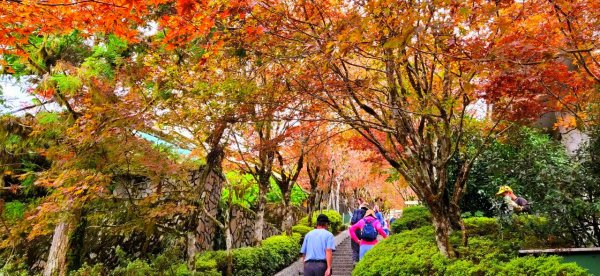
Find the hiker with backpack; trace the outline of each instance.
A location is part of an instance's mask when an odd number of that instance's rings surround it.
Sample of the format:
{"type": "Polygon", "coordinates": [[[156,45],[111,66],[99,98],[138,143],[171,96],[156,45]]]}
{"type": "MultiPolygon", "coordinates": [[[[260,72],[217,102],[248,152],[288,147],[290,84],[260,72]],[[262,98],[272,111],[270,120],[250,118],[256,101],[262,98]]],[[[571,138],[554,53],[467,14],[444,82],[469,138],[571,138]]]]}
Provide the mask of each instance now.
{"type": "Polygon", "coordinates": [[[349,228],[349,232],[351,237],[353,241],[359,244],[359,260],[363,258],[364,254],[377,244],[378,240],[377,239],[378,234],[387,239],[387,235],[382,226],[377,219],[373,210],[367,210],[363,219],[358,222],[349,228]],[[356,235],[356,230],[360,230],[360,237],[356,235]]]}
{"type": "MultiPolygon", "coordinates": [[[[359,222],[364,216],[367,210],[368,210],[366,202],[365,202],[361,199],[359,199],[359,208],[353,211],[351,219],[351,226],[352,226],[359,222]]],[[[354,264],[356,264],[359,260],[359,253],[360,247],[359,243],[358,243],[351,239],[352,259],[354,264]]],[[[358,228],[355,233],[355,235],[360,235],[358,228]]]]}

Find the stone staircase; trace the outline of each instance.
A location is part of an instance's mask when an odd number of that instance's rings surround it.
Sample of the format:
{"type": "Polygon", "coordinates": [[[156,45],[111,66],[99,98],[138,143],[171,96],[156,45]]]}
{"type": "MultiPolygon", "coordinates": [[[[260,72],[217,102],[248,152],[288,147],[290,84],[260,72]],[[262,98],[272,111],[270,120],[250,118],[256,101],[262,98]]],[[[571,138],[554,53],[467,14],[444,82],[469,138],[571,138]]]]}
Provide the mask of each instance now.
{"type": "MultiPolygon", "coordinates": [[[[353,267],[351,246],[350,245],[350,239],[348,231],[343,231],[335,237],[336,250],[333,255],[333,262],[332,266],[333,270],[333,276],[351,276],[353,267]]],[[[298,261],[276,274],[274,276],[292,276],[303,275],[303,265],[298,259],[298,261]]]]}
{"type": "Polygon", "coordinates": [[[336,250],[333,255],[333,262],[332,266],[333,272],[333,276],[349,276],[352,274],[353,266],[351,244],[350,246],[351,240],[348,236],[340,244],[336,246],[336,250]]]}

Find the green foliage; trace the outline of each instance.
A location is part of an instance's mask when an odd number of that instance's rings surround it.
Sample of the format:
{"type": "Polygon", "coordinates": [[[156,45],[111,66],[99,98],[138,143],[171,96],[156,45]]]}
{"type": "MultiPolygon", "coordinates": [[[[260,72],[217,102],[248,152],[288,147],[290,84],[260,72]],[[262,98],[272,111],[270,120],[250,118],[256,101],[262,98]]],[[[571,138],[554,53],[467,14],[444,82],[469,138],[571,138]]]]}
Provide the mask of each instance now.
{"type": "Polygon", "coordinates": [[[119,38],[113,35],[108,35],[106,43],[102,43],[94,47],[92,55],[86,58],[85,61],[82,65],[86,76],[90,77],[93,76],[102,76],[111,79],[114,77],[114,67],[119,66],[124,62],[122,57],[128,49],[128,45],[126,41],[119,38]]]}
{"type": "MultiPolygon", "coordinates": [[[[600,163],[593,160],[598,160],[600,149],[600,128],[591,130],[589,143],[580,150],[574,158],[570,157],[562,144],[540,130],[523,127],[512,130],[506,137],[493,143],[478,158],[471,171],[466,194],[461,203],[461,209],[467,213],[483,212],[487,216],[507,216],[505,205],[495,194],[501,185],[509,185],[518,196],[522,196],[530,202],[533,212],[541,215],[547,219],[545,226],[536,231],[549,238],[548,243],[559,243],[571,247],[582,247],[598,245],[597,234],[588,229],[594,229],[600,213],[600,205],[595,199],[600,197],[600,172],[600,163]]],[[[526,242],[532,245],[539,244],[539,239],[526,242]]],[[[508,218],[501,221],[512,222],[509,213],[508,218]]]]}
{"type": "Polygon", "coordinates": [[[463,219],[469,237],[476,236],[489,236],[496,235],[500,230],[500,225],[497,219],[493,218],[483,217],[473,217],[469,218],[463,219]]]}
{"type": "Polygon", "coordinates": [[[13,76],[17,78],[19,78],[28,75],[27,67],[25,62],[22,61],[20,57],[15,55],[9,54],[4,54],[3,57],[7,64],[7,67],[12,69],[13,71],[13,76]]]}
{"type": "MultiPolygon", "coordinates": [[[[221,197],[223,202],[228,202],[230,194],[232,197],[232,203],[248,208],[250,208],[256,204],[259,192],[258,184],[255,179],[251,174],[242,174],[237,171],[230,171],[225,175],[231,184],[233,193],[227,188],[224,189],[221,197]]],[[[270,180],[270,188],[266,196],[268,202],[273,202],[277,203],[281,202],[283,197],[281,191],[272,177],[270,180]]],[[[292,187],[292,191],[290,197],[291,204],[294,206],[300,206],[302,202],[309,196],[296,184],[292,187]]]]}
{"type": "Polygon", "coordinates": [[[301,238],[301,235],[293,233],[292,237],[281,235],[273,236],[266,239],[262,241],[261,246],[263,248],[267,251],[268,256],[276,256],[280,257],[278,261],[271,259],[270,262],[271,264],[275,264],[276,269],[272,272],[276,272],[283,268],[288,264],[290,260],[293,260],[297,258],[300,250],[299,246],[299,242],[301,238]]]}
{"type": "Polygon", "coordinates": [[[307,199],[308,199],[309,194],[302,190],[302,189],[299,185],[295,184],[292,186],[292,190],[290,196],[290,201],[293,206],[299,206],[307,199]]]}
{"type": "Polygon", "coordinates": [[[404,209],[400,218],[395,220],[391,225],[391,229],[393,233],[399,233],[405,230],[410,230],[422,227],[422,226],[431,225],[431,215],[427,208],[422,206],[415,206],[413,207],[408,207],[404,209]]]}
{"type": "Polygon", "coordinates": [[[30,274],[27,269],[27,266],[22,262],[10,262],[5,264],[1,264],[2,260],[0,260],[0,265],[2,265],[2,267],[0,267],[0,275],[28,276],[30,274]]]}
{"type": "Polygon", "coordinates": [[[292,227],[292,231],[293,233],[297,233],[301,235],[303,237],[309,232],[313,230],[314,228],[315,227],[311,227],[304,225],[296,225],[292,227]]]}
{"type": "Polygon", "coordinates": [[[44,125],[58,122],[59,120],[59,116],[57,113],[49,112],[41,112],[36,115],[36,116],[40,124],[44,125]]]}
{"type": "MultiPolygon", "coordinates": [[[[189,271],[181,253],[174,248],[154,257],[147,261],[139,259],[131,260],[126,257],[124,251],[117,247],[116,254],[120,259],[121,264],[110,273],[112,275],[135,276],[141,275],[160,276],[166,275],[171,276],[180,276],[195,275],[189,271]]],[[[78,275],[99,275],[92,272],[96,270],[103,270],[102,267],[91,267],[84,265],[78,272],[83,273],[83,272],[92,274],[77,274],[78,275]]]]}
{"type": "Polygon", "coordinates": [[[552,140],[550,136],[534,129],[524,127],[514,130],[509,134],[507,139],[496,141],[486,150],[480,156],[475,163],[471,171],[466,194],[461,203],[461,209],[466,212],[483,211],[488,217],[496,214],[494,207],[498,207],[499,198],[495,194],[500,186],[509,184],[516,194],[522,196],[532,203],[534,210],[541,210],[546,209],[546,204],[556,205],[557,201],[557,188],[573,180],[572,164],[564,148],[559,142],[552,140]]]}
{"type": "MultiPolygon", "coordinates": [[[[338,234],[341,229],[343,223],[342,218],[342,217],[337,211],[331,210],[325,210],[321,213],[326,215],[329,219],[329,230],[334,234],[338,234]]],[[[301,225],[308,226],[308,217],[303,217],[298,223],[298,225],[301,225]]],[[[316,220],[318,216],[320,213],[314,212],[312,218],[312,226],[316,225],[316,220]]]]}
{"type": "Polygon", "coordinates": [[[90,266],[86,262],[82,267],[75,271],[72,271],[68,274],[71,276],[88,276],[103,275],[107,275],[106,270],[102,264],[95,264],[94,266],[90,266]]]}
{"type": "Polygon", "coordinates": [[[24,215],[26,209],[26,205],[23,203],[19,201],[13,201],[5,203],[4,208],[3,216],[7,221],[11,222],[15,222],[22,219],[24,215]]]}
{"type": "Polygon", "coordinates": [[[122,267],[117,267],[113,272],[114,275],[140,276],[157,274],[156,273],[156,271],[147,263],[141,260],[137,259],[135,260],[127,263],[126,266],[122,267]]]}
{"type": "Polygon", "coordinates": [[[389,275],[429,275],[442,272],[449,260],[442,256],[436,246],[433,231],[433,227],[427,226],[411,230],[404,231],[399,234],[393,235],[379,243],[378,245],[366,253],[364,259],[357,264],[352,275],[381,275],[382,271],[389,275]]]}
{"type": "Polygon", "coordinates": [[[75,92],[82,87],[82,82],[76,77],[68,75],[62,74],[56,74],[51,77],[51,81],[52,80],[56,82],[56,86],[59,90],[60,91],[64,93],[71,94],[75,92]]]}
{"type": "Polygon", "coordinates": [[[460,259],[448,259],[442,256],[437,249],[432,225],[410,230],[406,230],[398,234],[392,235],[368,252],[355,268],[352,275],[479,275],[512,275],[516,273],[526,275],[587,275],[584,269],[573,263],[562,263],[562,257],[525,257],[519,258],[517,253],[520,243],[516,237],[502,238],[502,233],[498,232],[499,223],[489,218],[472,218],[464,220],[470,233],[477,235],[470,238],[468,247],[460,246],[460,233],[454,233],[451,240],[460,259]]]}
{"type": "MultiPolygon", "coordinates": [[[[295,233],[291,237],[283,235],[274,236],[264,239],[260,247],[245,247],[232,250],[233,264],[233,275],[272,275],[296,261],[299,253],[301,236],[295,233]]],[[[224,272],[227,268],[227,255],[225,251],[218,251],[214,252],[206,252],[196,258],[196,269],[202,275],[209,275],[224,272]]]]}
{"type": "Polygon", "coordinates": [[[227,255],[226,251],[207,251],[197,257],[195,261],[195,267],[197,272],[201,275],[221,275],[221,271],[226,271],[227,263],[227,255]]]}

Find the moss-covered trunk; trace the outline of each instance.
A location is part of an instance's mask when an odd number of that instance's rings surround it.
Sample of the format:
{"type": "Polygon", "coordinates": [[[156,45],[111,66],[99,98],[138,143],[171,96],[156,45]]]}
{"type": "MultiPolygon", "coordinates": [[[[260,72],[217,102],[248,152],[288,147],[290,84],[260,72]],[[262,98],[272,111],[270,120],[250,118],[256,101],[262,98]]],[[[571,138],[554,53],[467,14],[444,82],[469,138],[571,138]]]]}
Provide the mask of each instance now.
{"type": "Polygon", "coordinates": [[[55,228],[50,248],[48,254],[46,265],[43,272],[43,276],[62,276],[67,274],[67,257],[70,241],[70,237],[78,222],[78,217],[72,216],[68,216],[59,222],[55,228]]]}

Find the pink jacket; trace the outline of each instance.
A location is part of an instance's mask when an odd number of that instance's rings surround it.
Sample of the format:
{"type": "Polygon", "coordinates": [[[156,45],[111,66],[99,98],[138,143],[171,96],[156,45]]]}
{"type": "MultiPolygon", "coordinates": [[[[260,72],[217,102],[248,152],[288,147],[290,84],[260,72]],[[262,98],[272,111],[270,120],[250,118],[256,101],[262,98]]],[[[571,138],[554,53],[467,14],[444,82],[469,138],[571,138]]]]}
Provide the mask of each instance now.
{"type": "Polygon", "coordinates": [[[352,239],[353,240],[361,245],[373,245],[377,244],[378,240],[370,241],[358,240],[358,238],[355,232],[360,229],[361,231],[365,224],[365,220],[372,221],[371,223],[375,228],[379,234],[385,238],[387,237],[387,236],[381,225],[377,219],[371,216],[369,216],[362,219],[355,224],[350,227],[348,231],[352,239]]]}

